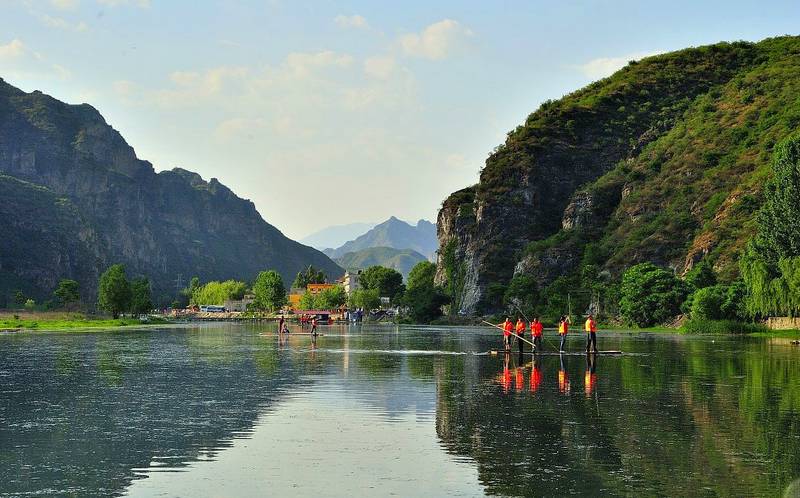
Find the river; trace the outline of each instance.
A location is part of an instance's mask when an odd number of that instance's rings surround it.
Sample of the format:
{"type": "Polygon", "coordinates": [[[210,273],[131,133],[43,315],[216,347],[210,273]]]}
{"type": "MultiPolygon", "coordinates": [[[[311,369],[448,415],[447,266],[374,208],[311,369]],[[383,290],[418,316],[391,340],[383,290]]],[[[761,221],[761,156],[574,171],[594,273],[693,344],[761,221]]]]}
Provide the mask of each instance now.
{"type": "MultiPolygon", "coordinates": [[[[800,469],[800,349],[787,340],[736,336],[699,337],[600,331],[600,349],[626,352],[589,361],[584,355],[525,357],[485,354],[499,344],[498,334],[487,328],[364,326],[330,326],[314,344],[309,336],[291,335],[284,342],[274,334],[275,325],[208,324],[199,326],[83,333],[19,333],[0,336],[0,496],[176,496],[199,497],[298,496],[517,496],[589,495],[796,496],[800,469]]],[[[583,346],[581,334],[570,334],[569,350],[579,352],[583,346]]],[[[545,347],[551,349],[557,340],[549,330],[545,347]]]]}

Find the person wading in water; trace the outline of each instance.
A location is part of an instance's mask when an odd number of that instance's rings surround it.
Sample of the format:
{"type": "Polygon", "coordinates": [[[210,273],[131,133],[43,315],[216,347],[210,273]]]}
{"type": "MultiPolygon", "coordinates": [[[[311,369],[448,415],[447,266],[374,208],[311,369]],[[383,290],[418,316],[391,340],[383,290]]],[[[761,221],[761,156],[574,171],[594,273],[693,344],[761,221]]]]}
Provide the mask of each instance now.
{"type": "Polygon", "coordinates": [[[515,326],[515,332],[517,336],[517,340],[519,351],[520,356],[522,356],[524,347],[523,340],[525,329],[526,328],[525,323],[519,316],[515,326]]]}
{"type": "Polygon", "coordinates": [[[593,319],[593,315],[589,314],[585,323],[585,330],[587,334],[586,352],[589,353],[591,344],[594,353],[598,353],[597,346],[596,337],[596,333],[597,329],[595,320],[593,319]]]}
{"type": "Polygon", "coordinates": [[[559,322],[559,328],[558,330],[561,337],[559,351],[564,353],[565,349],[566,337],[568,333],[569,328],[570,320],[569,316],[562,316],[559,322]]]}
{"type": "Polygon", "coordinates": [[[533,338],[534,348],[534,352],[542,352],[542,336],[543,326],[538,318],[534,318],[530,326],[531,330],[531,334],[533,338]]]}

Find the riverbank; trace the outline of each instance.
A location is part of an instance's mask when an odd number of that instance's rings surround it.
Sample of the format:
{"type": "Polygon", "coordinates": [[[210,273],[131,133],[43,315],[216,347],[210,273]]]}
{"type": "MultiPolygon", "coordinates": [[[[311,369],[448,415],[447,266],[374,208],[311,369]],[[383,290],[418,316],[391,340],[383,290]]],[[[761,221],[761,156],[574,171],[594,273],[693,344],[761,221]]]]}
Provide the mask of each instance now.
{"type": "Polygon", "coordinates": [[[172,323],[167,319],[156,317],[149,317],[146,321],[138,318],[121,318],[115,319],[108,317],[86,315],[82,313],[58,312],[37,312],[13,311],[11,312],[0,312],[0,331],[33,331],[108,328],[114,328],[130,326],[155,325],[160,325],[172,323]]]}

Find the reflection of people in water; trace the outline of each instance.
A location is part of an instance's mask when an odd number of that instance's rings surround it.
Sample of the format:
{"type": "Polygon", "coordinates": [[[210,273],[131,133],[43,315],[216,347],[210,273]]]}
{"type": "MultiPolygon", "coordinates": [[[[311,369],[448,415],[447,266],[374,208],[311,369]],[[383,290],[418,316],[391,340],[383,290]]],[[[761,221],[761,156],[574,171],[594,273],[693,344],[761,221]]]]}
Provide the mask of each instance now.
{"type": "Polygon", "coordinates": [[[538,365],[535,356],[532,364],[532,368],[530,380],[530,389],[532,393],[537,391],[542,381],[542,377],[541,370],[538,365]]]}
{"type": "Polygon", "coordinates": [[[516,367],[515,378],[515,387],[516,391],[522,391],[524,388],[524,376],[523,367],[516,367]]]}
{"type": "Polygon", "coordinates": [[[596,371],[597,354],[586,354],[586,361],[587,365],[585,374],[584,383],[585,393],[588,398],[591,395],[594,389],[597,380],[596,371]]]}
{"type": "Polygon", "coordinates": [[[504,393],[508,393],[510,388],[511,382],[511,375],[509,366],[510,362],[510,355],[505,353],[504,358],[504,364],[503,371],[501,379],[501,384],[503,388],[504,393]]]}
{"type": "Polygon", "coordinates": [[[565,359],[564,355],[560,355],[560,369],[558,373],[558,377],[559,391],[565,394],[569,393],[570,389],[570,384],[567,372],[565,366],[565,359]]]}

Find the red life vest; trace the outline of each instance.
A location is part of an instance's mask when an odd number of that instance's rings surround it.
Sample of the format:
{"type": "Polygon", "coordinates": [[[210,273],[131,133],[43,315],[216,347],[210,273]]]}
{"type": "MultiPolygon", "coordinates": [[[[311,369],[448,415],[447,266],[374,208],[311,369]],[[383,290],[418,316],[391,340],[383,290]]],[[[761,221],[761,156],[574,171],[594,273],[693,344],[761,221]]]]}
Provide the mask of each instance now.
{"type": "Polygon", "coordinates": [[[511,333],[513,326],[511,322],[507,321],[503,323],[503,327],[504,337],[507,337],[511,335],[511,333]]]}
{"type": "Polygon", "coordinates": [[[534,337],[538,337],[542,336],[542,334],[543,326],[541,322],[532,322],[531,325],[531,330],[534,337]]]}

